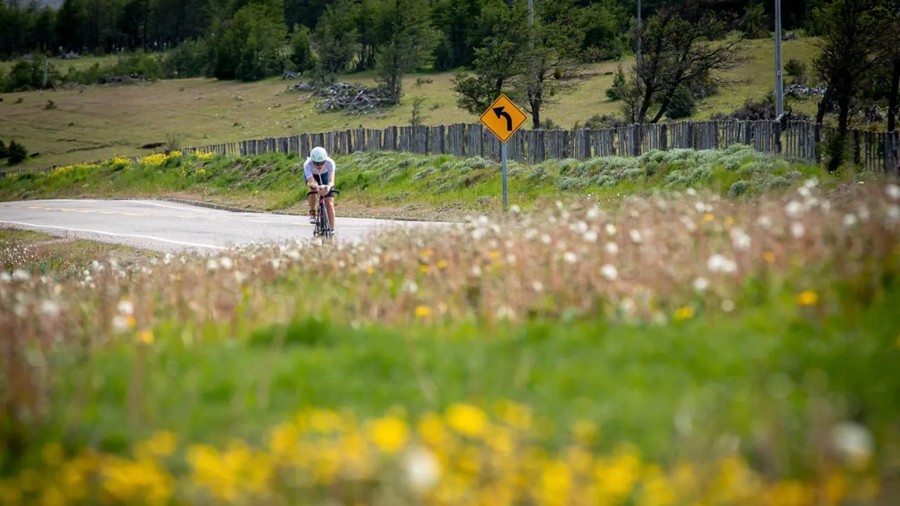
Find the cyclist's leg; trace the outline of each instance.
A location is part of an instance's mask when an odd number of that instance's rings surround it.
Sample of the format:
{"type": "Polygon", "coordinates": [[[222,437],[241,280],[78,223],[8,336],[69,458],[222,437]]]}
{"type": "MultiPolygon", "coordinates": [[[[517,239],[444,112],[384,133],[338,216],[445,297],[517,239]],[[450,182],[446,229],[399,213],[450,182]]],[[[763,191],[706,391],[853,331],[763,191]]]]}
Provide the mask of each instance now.
{"type": "Polygon", "coordinates": [[[310,223],[315,223],[316,216],[317,198],[316,192],[313,188],[322,182],[318,174],[314,174],[313,176],[315,180],[315,186],[311,183],[308,184],[308,192],[307,196],[309,209],[309,219],[310,223]]]}
{"type": "Polygon", "coordinates": [[[324,198],[324,201],[330,228],[333,230],[335,229],[335,219],[334,200],[333,196],[324,198]]]}

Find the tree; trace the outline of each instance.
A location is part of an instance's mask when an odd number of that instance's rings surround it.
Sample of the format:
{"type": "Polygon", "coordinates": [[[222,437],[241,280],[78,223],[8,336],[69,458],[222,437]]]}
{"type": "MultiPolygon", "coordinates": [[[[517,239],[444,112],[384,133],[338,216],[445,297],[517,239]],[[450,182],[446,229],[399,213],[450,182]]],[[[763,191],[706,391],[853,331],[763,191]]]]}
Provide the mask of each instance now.
{"type": "Polygon", "coordinates": [[[25,160],[28,156],[28,152],[26,148],[22,145],[18,143],[14,140],[11,140],[7,150],[8,161],[9,165],[15,165],[25,160]]]}
{"type": "Polygon", "coordinates": [[[435,67],[439,70],[448,70],[473,63],[475,56],[475,48],[481,45],[477,43],[479,27],[477,21],[483,9],[484,0],[440,0],[435,4],[433,16],[434,23],[442,33],[437,47],[435,51],[435,67]]]}
{"type": "Polygon", "coordinates": [[[311,50],[310,31],[308,27],[295,24],[293,33],[291,37],[291,43],[292,53],[290,58],[296,70],[300,72],[304,72],[313,68],[315,64],[311,50]]]}
{"type": "Polygon", "coordinates": [[[632,122],[643,123],[650,117],[649,123],[656,123],[666,114],[680,86],[695,88],[700,84],[705,88],[730,85],[731,81],[720,72],[733,69],[743,61],[743,39],[737,38],[718,40],[726,32],[726,28],[707,7],[713,0],[690,0],[686,2],[667,1],[636,36],[641,39],[642,57],[633,68],[629,83],[630,91],[623,100],[627,119],[632,122]]]}
{"type": "Polygon", "coordinates": [[[523,55],[526,69],[514,79],[514,87],[517,94],[525,98],[524,108],[532,115],[532,126],[536,129],[541,127],[541,111],[545,105],[556,102],[560,95],[573,91],[585,77],[583,70],[585,66],[580,59],[580,50],[584,35],[578,27],[575,16],[578,11],[570,0],[561,0],[540,4],[533,23],[526,31],[528,38],[523,55]]]}
{"type": "Polygon", "coordinates": [[[321,76],[332,76],[347,69],[359,51],[358,34],[355,29],[353,16],[354,12],[354,4],[349,0],[340,0],[329,5],[319,19],[312,37],[313,48],[317,55],[317,73],[321,76]]]}
{"type": "Polygon", "coordinates": [[[821,53],[813,60],[813,66],[826,86],[826,91],[819,105],[816,122],[821,124],[826,113],[833,108],[837,108],[838,122],[838,132],[826,148],[829,156],[828,169],[834,171],[843,163],[852,105],[861,90],[860,84],[879,57],[879,40],[883,35],[882,30],[886,28],[880,24],[888,17],[883,0],[835,0],[818,13],[818,25],[822,28],[821,53]]]}
{"type": "Polygon", "coordinates": [[[265,0],[261,2],[248,3],[239,9],[230,20],[225,21],[216,32],[215,48],[216,56],[214,76],[225,79],[234,78],[250,81],[262,79],[279,73],[283,67],[281,51],[286,39],[287,31],[283,23],[281,14],[283,8],[280,0],[265,0]]]}
{"type": "Polygon", "coordinates": [[[376,58],[376,79],[384,101],[388,104],[399,104],[402,92],[402,76],[429,61],[437,41],[437,32],[430,24],[428,5],[418,0],[388,0],[387,4],[382,10],[382,27],[389,27],[390,35],[386,43],[379,48],[376,58]]]}
{"type": "MultiPolygon", "coordinates": [[[[480,115],[509,85],[511,80],[526,70],[524,54],[528,46],[528,12],[523,7],[523,3],[519,2],[507,8],[505,7],[493,21],[492,33],[480,45],[474,52],[474,76],[462,70],[457,71],[454,80],[454,91],[458,94],[457,105],[471,113],[480,115]]],[[[488,22],[482,19],[482,23],[488,22]]]]}

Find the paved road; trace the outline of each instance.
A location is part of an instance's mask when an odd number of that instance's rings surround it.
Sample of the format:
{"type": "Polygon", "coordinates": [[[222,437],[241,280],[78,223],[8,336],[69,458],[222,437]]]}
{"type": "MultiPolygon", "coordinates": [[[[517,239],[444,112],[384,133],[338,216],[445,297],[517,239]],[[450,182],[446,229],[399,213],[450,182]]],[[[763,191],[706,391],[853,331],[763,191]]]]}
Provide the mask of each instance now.
{"type": "MultiPolygon", "coordinates": [[[[37,230],[55,235],[121,244],[163,252],[183,251],[214,252],[238,245],[312,238],[312,227],[304,216],[229,211],[156,200],[67,200],[0,201],[0,226],[37,230]]],[[[395,226],[436,226],[437,222],[416,222],[353,218],[343,218],[338,215],[336,240],[358,242],[368,234],[382,227],[395,226]]]]}

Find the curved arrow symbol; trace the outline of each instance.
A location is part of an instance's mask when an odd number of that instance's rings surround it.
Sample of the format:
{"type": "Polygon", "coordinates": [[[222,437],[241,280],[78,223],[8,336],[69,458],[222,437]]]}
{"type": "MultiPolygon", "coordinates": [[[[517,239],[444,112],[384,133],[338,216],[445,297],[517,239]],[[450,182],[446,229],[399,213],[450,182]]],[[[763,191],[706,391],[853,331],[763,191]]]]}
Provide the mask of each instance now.
{"type": "Polygon", "coordinates": [[[507,131],[512,131],[512,119],[509,113],[505,112],[505,106],[500,107],[496,107],[492,109],[498,118],[505,117],[507,126],[507,131]]]}

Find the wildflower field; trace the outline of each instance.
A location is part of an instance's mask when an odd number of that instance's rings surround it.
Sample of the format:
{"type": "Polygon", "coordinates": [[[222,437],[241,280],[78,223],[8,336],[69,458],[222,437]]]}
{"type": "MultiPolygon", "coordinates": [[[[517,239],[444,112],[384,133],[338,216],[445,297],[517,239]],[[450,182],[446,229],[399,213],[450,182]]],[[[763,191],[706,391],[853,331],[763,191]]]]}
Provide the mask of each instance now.
{"type": "MultiPolygon", "coordinates": [[[[851,184],[781,160],[757,158],[737,149],[727,153],[653,155],[613,168],[570,161],[513,170],[511,185],[522,195],[509,213],[481,216],[443,189],[471,217],[445,229],[386,230],[364,244],[297,242],[246,247],[211,256],[167,255],[127,264],[107,257],[76,270],[40,272],[9,256],[0,279],[0,504],[351,504],[748,505],[893,504],[900,494],[900,243],[900,186],[875,176],[851,184]],[[540,187],[546,180],[571,189],[557,201],[540,187]]],[[[191,191],[234,198],[222,181],[290,209],[290,191],[272,182],[289,181],[289,162],[238,160],[246,180],[219,158],[158,160],[97,166],[0,183],[0,195],[56,196],[105,191],[120,195],[159,191],[187,178],[191,191]]],[[[485,197],[496,182],[489,162],[456,180],[441,166],[462,162],[440,158],[391,164],[390,173],[365,172],[382,159],[372,157],[355,169],[349,156],[343,178],[350,201],[404,193],[403,201],[437,213],[443,205],[423,188],[437,188],[439,178],[485,197]]]]}

